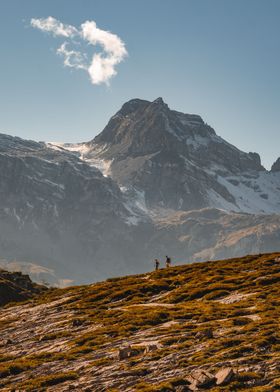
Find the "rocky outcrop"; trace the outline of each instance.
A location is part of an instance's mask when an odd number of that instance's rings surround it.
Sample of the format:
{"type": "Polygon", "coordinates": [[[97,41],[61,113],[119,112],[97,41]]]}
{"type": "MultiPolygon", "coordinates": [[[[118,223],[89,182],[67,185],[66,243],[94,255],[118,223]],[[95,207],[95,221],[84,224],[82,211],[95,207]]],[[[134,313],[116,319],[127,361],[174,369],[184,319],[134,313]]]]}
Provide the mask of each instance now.
{"type": "Polygon", "coordinates": [[[20,272],[10,272],[0,269],[0,306],[8,304],[6,303],[23,301],[30,298],[35,295],[41,293],[47,289],[46,287],[33,283],[30,279],[28,275],[25,275],[20,272]]]}
{"type": "Polygon", "coordinates": [[[216,382],[216,377],[212,374],[209,372],[205,370],[196,370],[189,376],[188,380],[190,383],[189,389],[193,391],[196,391],[200,389],[210,389],[216,382]]]}

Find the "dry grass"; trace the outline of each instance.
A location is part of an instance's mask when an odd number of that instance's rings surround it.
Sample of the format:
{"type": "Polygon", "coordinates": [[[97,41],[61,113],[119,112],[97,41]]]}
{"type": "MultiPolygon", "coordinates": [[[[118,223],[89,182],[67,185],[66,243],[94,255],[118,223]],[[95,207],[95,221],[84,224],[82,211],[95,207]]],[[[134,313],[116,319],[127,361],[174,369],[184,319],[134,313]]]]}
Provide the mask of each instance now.
{"type": "MultiPolygon", "coordinates": [[[[93,367],[100,368],[116,363],[116,359],[108,355],[108,349],[116,351],[119,344],[145,332],[154,334],[156,339],[162,344],[161,348],[144,356],[140,354],[116,366],[123,366],[135,375],[140,374],[143,380],[135,381],[135,391],[175,391],[176,381],[169,379],[153,387],[149,381],[151,364],[156,362],[163,363],[166,357],[175,353],[177,357],[176,364],[172,364],[173,368],[187,369],[192,365],[220,368],[215,364],[241,359],[246,362],[257,364],[279,358],[280,342],[279,320],[280,316],[279,300],[280,288],[280,263],[274,260],[279,254],[248,256],[243,258],[185,265],[157,271],[147,274],[112,279],[92,285],[50,290],[34,300],[34,305],[47,304],[69,294],[69,299],[61,305],[62,310],[74,313],[74,317],[87,325],[96,325],[94,332],[84,332],[82,327],[77,334],[53,332],[46,336],[46,341],[53,341],[62,336],[68,337],[68,349],[56,354],[48,353],[11,359],[7,356],[0,364],[0,386],[12,385],[11,375],[39,369],[43,364],[61,361],[68,364],[80,358],[90,359],[93,367]],[[242,296],[235,302],[223,303],[219,300],[237,292],[242,296]],[[154,306],[145,306],[154,302],[152,297],[156,297],[154,306]],[[169,304],[174,306],[165,307],[160,304],[169,304]]],[[[259,387],[253,384],[259,382],[259,376],[253,372],[240,373],[231,387],[216,388],[217,391],[227,391],[244,390],[251,384],[251,391],[265,391],[266,386],[276,388],[279,383],[272,374],[266,376],[266,385],[259,387]]],[[[15,384],[16,388],[37,386],[38,390],[54,382],[63,383],[63,375],[56,375],[54,379],[40,378],[20,384],[15,384]]],[[[75,373],[65,373],[65,380],[77,377],[75,373]]],[[[0,328],[6,328],[4,322],[0,328]]]]}

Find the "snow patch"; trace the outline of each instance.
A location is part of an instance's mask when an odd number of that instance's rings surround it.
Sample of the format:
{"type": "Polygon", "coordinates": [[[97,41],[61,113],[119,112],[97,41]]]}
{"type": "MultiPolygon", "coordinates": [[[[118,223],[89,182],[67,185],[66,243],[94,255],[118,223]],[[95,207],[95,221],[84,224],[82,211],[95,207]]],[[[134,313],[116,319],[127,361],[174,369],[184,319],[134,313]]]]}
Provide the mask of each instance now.
{"type": "Polygon", "coordinates": [[[264,214],[279,213],[280,207],[280,175],[276,173],[261,172],[257,178],[253,178],[249,179],[243,176],[238,176],[227,178],[225,178],[218,176],[219,183],[225,186],[230,193],[235,199],[240,211],[249,213],[264,214]],[[239,181],[238,187],[228,180],[234,180],[239,181]]]}
{"type": "Polygon", "coordinates": [[[131,187],[132,188],[120,187],[125,199],[125,203],[124,206],[130,215],[126,220],[127,225],[137,225],[141,222],[146,221],[149,215],[149,211],[146,205],[145,198],[145,192],[136,189],[131,187]]]}
{"type": "Polygon", "coordinates": [[[98,158],[97,159],[97,155],[103,151],[107,146],[98,147],[92,146],[85,143],[58,143],[50,142],[47,143],[48,147],[59,150],[63,149],[69,151],[78,157],[89,165],[94,167],[98,169],[102,173],[104,177],[110,176],[111,172],[111,166],[112,160],[106,160],[98,158]]]}
{"type": "Polygon", "coordinates": [[[280,207],[280,173],[264,172],[254,173],[254,175],[250,174],[250,173],[238,176],[229,176],[226,172],[224,176],[218,175],[216,171],[222,170],[217,166],[212,166],[210,170],[206,170],[209,174],[214,176],[217,181],[228,190],[228,192],[235,198],[235,203],[232,203],[226,200],[219,194],[212,189],[207,192],[209,202],[213,207],[225,210],[226,211],[243,212],[253,214],[268,214],[279,213],[280,207]]]}

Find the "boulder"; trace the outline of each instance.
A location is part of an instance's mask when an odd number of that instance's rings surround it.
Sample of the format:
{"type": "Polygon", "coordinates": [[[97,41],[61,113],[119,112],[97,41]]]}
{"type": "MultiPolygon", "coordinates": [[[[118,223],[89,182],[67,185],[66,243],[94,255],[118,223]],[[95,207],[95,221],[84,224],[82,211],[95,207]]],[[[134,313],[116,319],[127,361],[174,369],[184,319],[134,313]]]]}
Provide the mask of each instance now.
{"type": "Polygon", "coordinates": [[[199,339],[204,338],[213,338],[213,332],[211,328],[207,328],[207,329],[200,331],[194,336],[199,339]]]}
{"type": "Polygon", "coordinates": [[[38,342],[43,342],[49,340],[49,336],[47,334],[45,335],[40,336],[38,340],[40,341],[38,342]]]}
{"type": "Polygon", "coordinates": [[[129,358],[131,355],[132,350],[130,345],[126,347],[124,347],[119,349],[119,360],[121,360],[129,358]]]}
{"type": "Polygon", "coordinates": [[[190,388],[192,390],[196,390],[202,388],[209,388],[215,384],[216,382],[216,377],[212,374],[205,370],[195,370],[190,376],[187,380],[191,383],[190,388]]]}
{"type": "Polygon", "coordinates": [[[73,327],[77,327],[81,326],[84,322],[84,320],[80,319],[73,319],[72,321],[72,325],[73,327]]]}
{"type": "Polygon", "coordinates": [[[215,376],[216,378],[216,384],[218,385],[222,385],[226,384],[231,381],[234,376],[235,373],[234,373],[233,369],[228,367],[229,368],[223,368],[218,371],[215,376]]]}
{"type": "Polygon", "coordinates": [[[145,353],[145,354],[150,352],[155,351],[159,348],[158,345],[154,344],[148,344],[150,345],[146,345],[144,353],[145,353]]]}

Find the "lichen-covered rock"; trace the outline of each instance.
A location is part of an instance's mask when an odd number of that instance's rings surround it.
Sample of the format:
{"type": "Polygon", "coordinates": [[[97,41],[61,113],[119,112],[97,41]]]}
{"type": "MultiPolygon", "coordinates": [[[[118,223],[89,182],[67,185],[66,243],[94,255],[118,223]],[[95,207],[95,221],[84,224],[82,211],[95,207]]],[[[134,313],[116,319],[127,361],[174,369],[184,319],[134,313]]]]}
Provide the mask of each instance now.
{"type": "Polygon", "coordinates": [[[216,384],[218,385],[222,385],[226,384],[232,380],[235,374],[232,368],[222,368],[215,374],[216,380],[216,384]]]}
{"type": "Polygon", "coordinates": [[[209,372],[205,370],[198,370],[200,369],[193,371],[188,380],[191,383],[189,387],[192,390],[196,390],[200,388],[208,388],[214,385],[216,381],[216,377],[212,374],[209,372]]]}
{"type": "Polygon", "coordinates": [[[121,360],[126,359],[130,357],[132,353],[132,349],[130,345],[129,346],[120,348],[118,354],[119,360],[121,360]]]}
{"type": "Polygon", "coordinates": [[[145,350],[144,352],[145,354],[153,351],[155,351],[160,347],[156,344],[149,344],[145,346],[145,350]]]}

